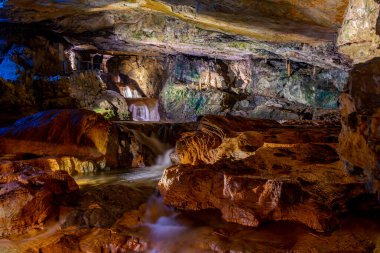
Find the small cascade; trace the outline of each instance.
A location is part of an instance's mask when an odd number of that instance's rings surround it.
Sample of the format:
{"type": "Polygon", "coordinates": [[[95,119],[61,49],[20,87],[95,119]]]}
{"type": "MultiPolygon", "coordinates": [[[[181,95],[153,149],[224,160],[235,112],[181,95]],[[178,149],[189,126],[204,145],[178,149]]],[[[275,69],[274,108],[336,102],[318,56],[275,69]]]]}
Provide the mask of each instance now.
{"type": "Polygon", "coordinates": [[[76,176],[75,179],[79,186],[92,186],[110,184],[116,183],[121,184],[127,184],[131,186],[135,184],[144,183],[148,185],[156,186],[162,175],[164,170],[172,165],[170,155],[175,151],[168,144],[162,143],[154,137],[145,137],[144,141],[148,144],[154,146],[154,151],[157,153],[156,162],[154,165],[136,169],[127,171],[114,171],[116,172],[108,171],[95,175],[91,173],[83,175],[76,176]]]}
{"type": "Polygon", "coordinates": [[[124,87],[119,87],[120,91],[121,94],[126,98],[141,98],[141,96],[137,90],[135,89],[133,89],[128,86],[124,87]]]}
{"type": "Polygon", "coordinates": [[[138,99],[128,99],[127,102],[129,106],[129,110],[134,121],[160,121],[160,117],[158,109],[158,100],[156,99],[145,98],[142,98],[138,99]]]}

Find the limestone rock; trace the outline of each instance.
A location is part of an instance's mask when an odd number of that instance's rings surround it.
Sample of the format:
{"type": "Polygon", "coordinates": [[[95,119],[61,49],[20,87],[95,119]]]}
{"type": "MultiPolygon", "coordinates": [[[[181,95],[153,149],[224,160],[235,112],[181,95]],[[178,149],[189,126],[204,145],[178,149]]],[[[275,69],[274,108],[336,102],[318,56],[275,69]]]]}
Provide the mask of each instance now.
{"type": "Polygon", "coordinates": [[[154,191],[154,187],[144,186],[139,186],[136,188],[127,185],[119,184],[108,185],[99,185],[96,187],[88,187],[88,189],[84,189],[78,197],[73,201],[76,205],[67,215],[64,222],[61,226],[63,228],[68,228],[72,226],[91,228],[97,227],[98,228],[109,228],[119,220],[119,223],[123,223],[123,215],[127,216],[127,213],[139,208],[142,204],[146,202],[149,197],[154,191]]]}
{"type": "Polygon", "coordinates": [[[361,0],[351,0],[349,3],[339,35],[337,40],[337,44],[340,52],[350,58],[355,64],[362,63],[380,56],[380,51],[378,46],[380,42],[380,5],[378,1],[374,0],[363,1],[361,0]]]}
{"type": "Polygon", "coordinates": [[[111,52],[130,52],[130,54],[181,54],[223,59],[239,60],[252,56],[260,58],[270,58],[274,56],[279,59],[287,58],[297,61],[311,63],[321,67],[335,67],[344,68],[348,65],[337,53],[334,47],[335,36],[342,21],[345,9],[348,5],[347,1],[334,1],[320,0],[314,2],[294,1],[261,1],[232,3],[228,0],[218,3],[207,1],[198,4],[194,1],[179,3],[171,1],[153,1],[123,2],[110,4],[106,1],[94,3],[82,2],[53,2],[46,6],[33,1],[22,2],[14,1],[7,1],[5,5],[7,18],[16,23],[40,23],[44,21],[52,26],[56,32],[64,33],[67,40],[77,46],[111,52]],[[195,8],[195,11],[181,11],[195,8]],[[80,10],[81,14],[76,13],[80,10]]]}
{"type": "MultiPolygon", "coordinates": [[[[101,80],[98,76],[96,72],[92,71],[86,71],[79,74],[75,73],[68,78],[64,78],[59,81],[62,82],[66,82],[69,90],[69,95],[74,101],[76,108],[82,108],[89,107],[98,99],[103,95],[104,85],[101,80]]],[[[65,84],[57,83],[62,86],[65,84]]]]}
{"type": "Polygon", "coordinates": [[[21,160],[22,164],[28,165],[46,170],[57,171],[61,170],[66,171],[71,175],[83,174],[87,173],[96,172],[102,170],[106,168],[106,162],[104,159],[96,160],[82,160],[75,157],[70,157],[66,156],[58,157],[51,156],[47,157],[44,157],[25,160],[21,160]]]}
{"type": "Polygon", "coordinates": [[[33,154],[39,156],[68,156],[81,158],[84,160],[99,160],[106,159],[108,165],[115,166],[117,163],[116,153],[111,151],[117,147],[117,135],[111,123],[103,119],[103,117],[93,112],[82,110],[53,110],[39,113],[19,120],[12,126],[0,129],[0,149],[3,154],[33,154]]]}
{"type": "Polygon", "coordinates": [[[127,120],[129,117],[128,105],[123,96],[116,92],[114,91],[108,90],[103,93],[101,97],[95,101],[92,105],[93,110],[98,111],[108,111],[112,112],[113,117],[115,117],[120,120],[127,120]]]}
{"type": "Polygon", "coordinates": [[[347,212],[350,201],[366,195],[365,182],[345,173],[336,150],[339,128],[333,125],[308,125],[292,122],[281,124],[268,120],[251,120],[237,117],[226,118],[214,116],[206,116],[201,121],[198,131],[187,133],[178,141],[176,150],[179,164],[166,170],[159,184],[159,189],[164,198],[165,203],[185,210],[219,209],[225,220],[249,226],[257,226],[266,221],[275,220],[288,220],[300,222],[318,231],[327,231],[336,227],[336,214],[347,212]]]}
{"type": "Polygon", "coordinates": [[[166,57],[160,57],[132,56],[127,57],[122,57],[119,64],[118,69],[120,73],[127,76],[138,84],[138,86],[142,91],[144,96],[151,97],[158,97],[163,85],[168,77],[171,69],[171,65],[175,57],[168,56],[166,57]]]}
{"type": "Polygon", "coordinates": [[[65,194],[71,193],[77,191],[78,187],[73,178],[63,171],[54,172],[41,170],[36,168],[19,163],[2,162],[0,165],[1,176],[0,174],[0,204],[2,212],[0,214],[0,237],[5,237],[17,235],[25,233],[33,229],[38,229],[43,228],[44,221],[49,217],[57,213],[59,198],[65,197],[65,194]]]}
{"type": "Polygon", "coordinates": [[[366,63],[356,65],[350,73],[347,93],[342,95],[341,99],[342,107],[342,131],[339,138],[339,153],[346,166],[348,172],[361,178],[366,179],[369,192],[379,192],[380,168],[380,147],[380,130],[379,126],[380,120],[380,102],[379,98],[380,92],[379,88],[380,66],[380,60],[377,58],[366,63]]]}
{"type": "Polygon", "coordinates": [[[235,101],[234,95],[215,89],[199,90],[194,86],[189,88],[187,85],[175,84],[165,86],[161,94],[160,100],[166,117],[170,120],[174,120],[182,122],[191,121],[196,121],[197,117],[208,114],[225,115],[228,108],[232,107],[235,101]]]}

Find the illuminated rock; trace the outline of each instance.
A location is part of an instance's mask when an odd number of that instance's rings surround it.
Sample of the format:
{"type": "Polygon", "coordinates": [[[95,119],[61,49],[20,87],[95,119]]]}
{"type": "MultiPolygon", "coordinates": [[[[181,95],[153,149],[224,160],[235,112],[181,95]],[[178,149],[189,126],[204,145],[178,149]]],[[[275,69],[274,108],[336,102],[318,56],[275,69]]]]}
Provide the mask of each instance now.
{"type": "Polygon", "coordinates": [[[348,57],[356,64],[365,62],[376,57],[380,57],[380,51],[378,46],[380,42],[380,3],[376,0],[370,0],[366,1],[358,0],[354,0],[350,2],[346,12],[344,20],[337,39],[337,45],[340,52],[348,57]]]}
{"type": "Polygon", "coordinates": [[[206,115],[201,121],[198,131],[186,133],[178,142],[176,150],[179,164],[166,170],[159,184],[159,189],[164,198],[165,203],[180,209],[190,210],[219,209],[225,220],[249,226],[257,226],[269,220],[286,220],[299,222],[318,231],[327,231],[336,227],[336,214],[347,212],[350,201],[366,195],[365,182],[346,173],[335,149],[340,128],[335,125],[329,125],[323,122],[310,124],[291,122],[280,124],[274,121],[252,120],[241,118],[226,118],[206,115]]]}
{"type": "Polygon", "coordinates": [[[3,161],[0,165],[0,183],[1,187],[0,194],[0,237],[7,237],[26,233],[31,230],[36,229],[36,230],[44,228],[44,223],[47,218],[52,217],[57,214],[59,202],[67,194],[77,191],[78,187],[73,178],[63,171],[59,171],[55,172],[42,170],[16,162],[12,163],[3,161]]]}
{"type": "Polygon", "coordinates": [[[85,160],[106,160],[108,166],[116,166],[117,162],[117,154],[113,151],[117,146],[117,136],[111,123],[107,121],[101,116],[93,112],[84,110],[52,110],[38,113],[34,115],[21,119],[11,126],[7,128],[0,129],[0,149],[2,153],[9,154],[33,154],[39,156],[66,156],[77,157],[85,160]]]}
{"type": "Polygon", "coordinates": [[[181,3],[170,1],[152,1],[122,2],[117,3],[101,2],[53,2],[45,5],[33,1],[21,2],[8,0],[6,17],[15,22],[28,23],[45,21],[53,23],[56,31],[65,33],[67,40],[78,46],[112,52],[128,52],[132,55],[139,54],[153,55],[158,53],[169,54],[182,54],[213,58],[235,60],[249,57],[270,58],[274,55],[279,58],[311,63],[321,67],[345,67],[346,63],[335,51],[334,46],[337,31],[342,22],[345,10],[348,5],[348,1],[334,1],[321,0],[309,2],[301,1],[238,1],[233,3],[229,1],[205,1],[199,4],[203,7],[196,8],[196,1],[181,3]],[[77,15],[77,10],[81,10],[81,15],[77,15]]]}
{"type": "Polygon", "coordinates": [[[101,97],[94,102],[91,106],[95,111],[102,111],[102,110],[112,114],[111,120],[112,119],[125,120],[129,119],[130,114],[128,110],[128,105],[123,96],[116,92],[114,91],[108,90],[103,93],[101,97]]]}
{"type": "Polygon", "coordinates": [[[345,163],[346,170],[353,175],[366,180],[368,191],[379,194],[380,188],[379,182],[380,178],[380,102],[379,98],[380,94],[380,78],[380,59],[376,58],[368,62],[356,65],[351,71],[347,89],[347,93],[343,94],[341,98],[342,108],[342,130],[339,139],[339,144],[338,148],[341,158],[345,163]]]}

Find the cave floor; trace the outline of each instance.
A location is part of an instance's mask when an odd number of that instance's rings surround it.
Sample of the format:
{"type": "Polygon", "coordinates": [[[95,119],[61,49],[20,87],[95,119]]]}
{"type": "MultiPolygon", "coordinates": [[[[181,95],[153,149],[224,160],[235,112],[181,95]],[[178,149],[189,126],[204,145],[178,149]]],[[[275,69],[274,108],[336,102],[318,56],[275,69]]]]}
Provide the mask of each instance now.
{"type": "Polygon", "coordinates": [[[319,233],[312,230],[303,225],[291,222],[268,222],[257,228],[251,228],[223,221],[219,213],[213,210],[195,211],[178,211],[163,205],[161,198],[155,192],[155,186],[160,178],[152,176],[148,181],[144,171],[140,172],[136,170],[131,172],[115,171],[79,176],[75,179],[81,187],[80,207],[89,210],[93,209],[95,205],[107,205],[108,209],[112,210],[118,205],[120,201],[137,200],[134,204],[128,204],[127,212],[111,226],[97,227],[80,226],[74,223],[67,225],[68,220],[72,222],[72,217],[67,216],[69,212],[79,207],[61,207],[61,215],[59,219],[51,219],[42,231],[33,231],[25,236],[0,240],[0,252],[8,253],[19,252],[59,252],[64,249],[70,249],[70,252],[100,252],[99,250],[116,248],[123,250],[151,252],[283,252],[380,252],[380,216],[376,215],[340,217],[341,225],[336,231],[328,233],[319,233]],[[117,196],[118,189],[123,189],[124,196],[117,196]]]}

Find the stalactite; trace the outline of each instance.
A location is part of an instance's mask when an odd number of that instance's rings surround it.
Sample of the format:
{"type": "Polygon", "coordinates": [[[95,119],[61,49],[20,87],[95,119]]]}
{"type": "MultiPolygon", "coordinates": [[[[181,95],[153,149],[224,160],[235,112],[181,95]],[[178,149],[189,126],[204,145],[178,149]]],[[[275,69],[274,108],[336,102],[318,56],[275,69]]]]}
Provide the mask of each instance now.
{"type": "Polygon", "coordinates": [[[290,77],[292,73],[290,61],[288,58],[286,61],[286,65],[287,69],[288,77],[290,77]]]}

